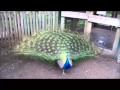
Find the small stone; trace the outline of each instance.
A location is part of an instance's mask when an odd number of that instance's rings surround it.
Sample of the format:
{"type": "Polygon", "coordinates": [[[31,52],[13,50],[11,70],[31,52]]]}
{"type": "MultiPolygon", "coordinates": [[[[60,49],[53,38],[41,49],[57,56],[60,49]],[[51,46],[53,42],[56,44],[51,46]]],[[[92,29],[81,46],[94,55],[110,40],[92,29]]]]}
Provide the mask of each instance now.
{"type": "Polygon", "coordinates": [[[23,61],[20,60],[19,62],[21,63],[23,61]]]}

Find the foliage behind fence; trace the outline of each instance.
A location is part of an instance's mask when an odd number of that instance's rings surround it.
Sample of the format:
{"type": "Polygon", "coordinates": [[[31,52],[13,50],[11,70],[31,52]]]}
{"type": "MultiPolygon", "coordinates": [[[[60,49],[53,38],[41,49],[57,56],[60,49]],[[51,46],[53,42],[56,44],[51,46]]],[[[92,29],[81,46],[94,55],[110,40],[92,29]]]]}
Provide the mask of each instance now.
{"type": "Polygon", "coordinates": [[[54,29],[58,28],[58,11],[54,12],[56,11],[1,11],[0,14],[0,42],[1,40],[0,48],[2,44],[2,46],[9,45],[11,45],[12,42],[13,44],[17,41],[21,40],[23,35],[29,35],[30,37],[31,33],[35,32],[39,30],[56,30],[54,29]]]}

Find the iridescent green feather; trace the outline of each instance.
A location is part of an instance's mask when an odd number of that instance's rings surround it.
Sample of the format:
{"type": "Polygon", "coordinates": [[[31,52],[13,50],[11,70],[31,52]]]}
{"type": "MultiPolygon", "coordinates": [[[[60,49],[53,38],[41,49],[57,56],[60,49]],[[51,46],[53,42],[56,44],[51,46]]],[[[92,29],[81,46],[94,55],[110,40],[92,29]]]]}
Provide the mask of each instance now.
{"type": "Polygon", "coordinates": [[[76,61],[87,56],[95,56],[97,54],[96,51],[95,47],[93,46],[81,36],[80,35],[79,33],[70,31],[61,31],[57,30],[59,31],[44,31],[35,33],[30,37],[25,37],[21,43],[16,46],[14,50],[20,54],[28,55],[37,56],[44,59],[48,61],[55,61],[59,59],[60,59],[60,53],[64,52],[68,52],[72,60],[76,61]]]}

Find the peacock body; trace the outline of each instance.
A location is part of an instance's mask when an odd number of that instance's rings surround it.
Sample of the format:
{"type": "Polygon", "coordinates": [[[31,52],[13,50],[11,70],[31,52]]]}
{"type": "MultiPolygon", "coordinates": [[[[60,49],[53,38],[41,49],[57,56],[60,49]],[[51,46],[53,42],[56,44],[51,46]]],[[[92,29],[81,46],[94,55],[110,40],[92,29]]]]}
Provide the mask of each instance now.
{"type": "Polygon", "coordinates": [[[19,54],[30,55],[37,56],[44,59],[45,60],[50,61],[52,62],[57,61],[57,62],[60,67],[60,68],[67,69],[71,68],[72,64],[72,61],[77,61],[82,59],[80,58],[83,58],[89,55],[93,55],[92,56],[96,55],[96,51],[94,47],[87,41],[81,36],[78,33],[70,31],[62,31],[56,30],[58,31],[43,31],[35,33],[30,37],[27,37],[23,38],[23,41],[15,47],[15,52],[16,50],[19,54]]]}

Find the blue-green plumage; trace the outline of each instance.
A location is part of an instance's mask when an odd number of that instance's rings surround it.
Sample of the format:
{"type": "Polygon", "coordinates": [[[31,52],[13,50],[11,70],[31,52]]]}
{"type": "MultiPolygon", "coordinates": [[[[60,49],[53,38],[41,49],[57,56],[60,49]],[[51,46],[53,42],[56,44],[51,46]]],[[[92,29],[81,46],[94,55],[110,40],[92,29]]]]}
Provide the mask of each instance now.
{"type": "Polygon", "coordinates": [[[68,58],[67,58],[66,62],[63,67],[63,69],[68,69],[72,67],[72,65],[70,65],[68,58]]]}

